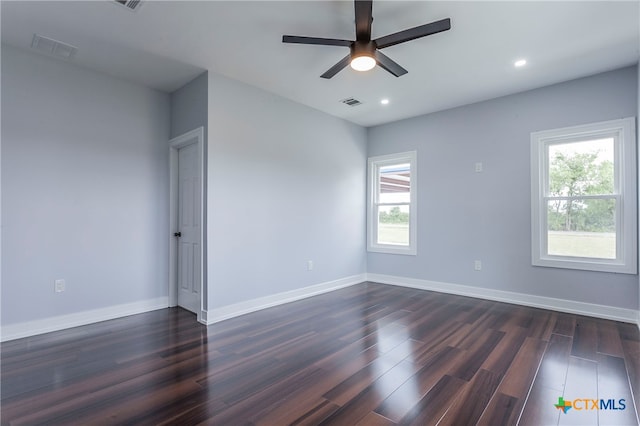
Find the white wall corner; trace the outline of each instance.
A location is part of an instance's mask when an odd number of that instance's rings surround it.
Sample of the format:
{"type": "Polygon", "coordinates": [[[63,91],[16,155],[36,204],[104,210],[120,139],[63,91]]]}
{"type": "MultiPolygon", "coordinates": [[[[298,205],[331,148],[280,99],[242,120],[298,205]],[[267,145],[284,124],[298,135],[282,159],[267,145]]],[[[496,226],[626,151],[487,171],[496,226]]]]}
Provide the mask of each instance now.
{"type": "Polygon", "coordinates": [[[2,342],[70,328],[113,319],[160,309],[168,308],[168,296],[158,298],[113,306],[52,317],[19,323],[6,325],[2,325],[1,329],[0,338],[2,342]]]}
{"type": "Polygon", "coordinates": [[[249,300],[213,309],[207,311],[206,315],[202,315],[200,320],[203,324],[208,325],[228,319],[271,307],[288,303],[321,294],[358,284],[366,281],[366,274],[363,273],[298,289],[249,300]]]}
{"type": "Polygon", "coordinates": [[[640,326],[640,319],[636,310],[594,304],[527,294],[462,285],[411,278],[378,274],[367,274],[367,281],[445,293],[501,302],[557,311],[631,323],[636,323],[640,326]]]}
{"type": "Polygon", "coordinates": [[[207,325],[209,320],[208,321],[209,316],[208,311],[204,309],[203,308],[200,312],[200,315],[198,315],[198,322],[203,323],[201,324],[207,325]]]}

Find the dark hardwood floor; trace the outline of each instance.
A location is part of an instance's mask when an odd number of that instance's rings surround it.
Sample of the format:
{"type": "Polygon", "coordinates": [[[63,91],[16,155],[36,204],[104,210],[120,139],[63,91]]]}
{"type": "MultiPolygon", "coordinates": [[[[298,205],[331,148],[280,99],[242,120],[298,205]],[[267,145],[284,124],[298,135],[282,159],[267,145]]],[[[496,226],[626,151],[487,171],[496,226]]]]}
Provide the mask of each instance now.
{"type": "Polygon", "coordinates": [[[194,315],[178,308],[162,310],[4,343],[1,347],[2,424],[82,425],[133,424],[306,425],[477,425],[636,425],[640,390],[640,345],[638,328],[634,325],[457,296],[370,283],[363,284],[239,317],[206,327],[197,323],[194,315]],[[575,404],[566,414],[554,406],[560,397],[575,404]],[[595,411],[587,400],[603,399],[605,406],[595,411]]]}

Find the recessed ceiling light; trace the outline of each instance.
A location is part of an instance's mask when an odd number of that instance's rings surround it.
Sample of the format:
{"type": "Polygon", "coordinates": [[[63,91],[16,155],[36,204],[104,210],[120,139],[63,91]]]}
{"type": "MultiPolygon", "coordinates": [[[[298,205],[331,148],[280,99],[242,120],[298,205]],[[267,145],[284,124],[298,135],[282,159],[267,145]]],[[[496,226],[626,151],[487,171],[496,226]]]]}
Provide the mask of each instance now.
{"type": "Polygon", "coordinates": [[[514,64],[515,67],[522,67],[526,65],[527,63],[526,59],[522,59],[515,61],[514,64]]]}
{"type": "Polygon", "coordinates": [[[385,105],[389,104],[389,99],[385,99],[387,98],[383,99],[379,102],[383,105],[385,105]]]}

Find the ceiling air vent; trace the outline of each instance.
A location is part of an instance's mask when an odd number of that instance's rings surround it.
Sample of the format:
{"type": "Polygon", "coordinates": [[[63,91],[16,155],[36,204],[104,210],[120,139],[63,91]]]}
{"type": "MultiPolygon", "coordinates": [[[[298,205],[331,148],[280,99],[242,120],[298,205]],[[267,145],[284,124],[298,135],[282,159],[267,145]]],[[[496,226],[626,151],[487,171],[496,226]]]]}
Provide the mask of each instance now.
{"type": "Polygon", "coordinates": [[[34,34],[31,46],[34,49],[46,54],[52,55],[61,59],[68,60],[72,58],[77,52],[77,47],[70,45],[66,43],[36,34],[34,34]]]}
{"type": "Polygon", "coordinates": [[[349,98],[341,100],[341,102],[351,107],[354,107],[362,104],[362,102],[354,98],[349,98]]]}
{"type": "Polygon", "coordinates": [[[134,11],[138,10],[142,2],[141,0],[114,0],[114,2],[122,6],[126,7],[129,11],[134,11]]]}

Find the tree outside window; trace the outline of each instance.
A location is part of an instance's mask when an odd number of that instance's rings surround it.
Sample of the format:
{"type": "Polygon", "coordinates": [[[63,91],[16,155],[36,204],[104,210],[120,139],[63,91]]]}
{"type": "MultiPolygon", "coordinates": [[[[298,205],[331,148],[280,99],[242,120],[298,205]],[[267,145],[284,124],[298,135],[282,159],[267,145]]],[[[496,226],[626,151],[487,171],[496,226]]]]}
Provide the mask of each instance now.
{"type": "Polygon", "coordinates": [[[548,150],[549,178],[547,223],[548,235],[548,254],[557,255],[615,259],[616,255],[615,215],[616,209],[614,182],[614,138],[589,141],[550,145],[548,150]]]}

